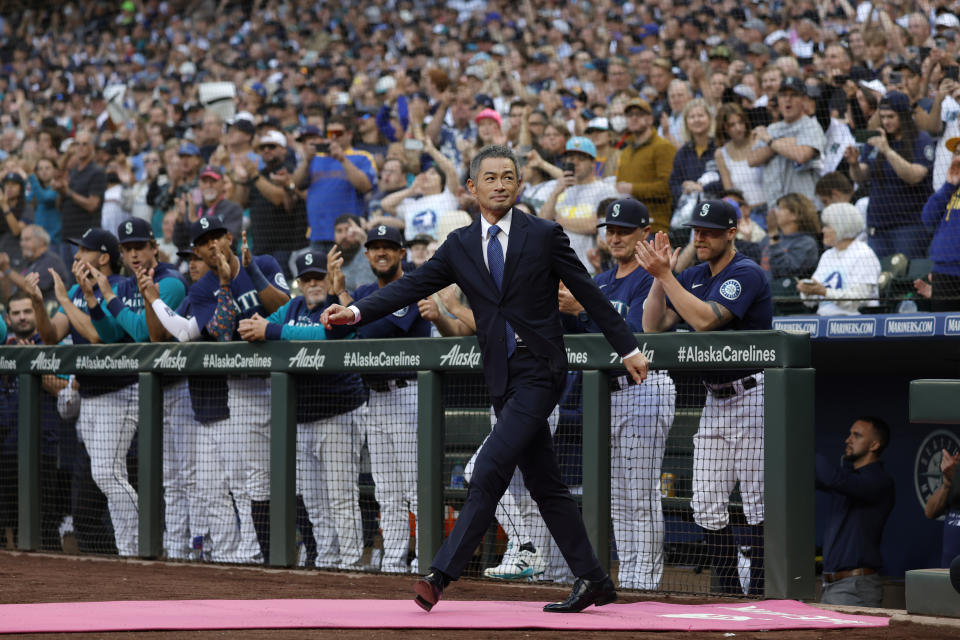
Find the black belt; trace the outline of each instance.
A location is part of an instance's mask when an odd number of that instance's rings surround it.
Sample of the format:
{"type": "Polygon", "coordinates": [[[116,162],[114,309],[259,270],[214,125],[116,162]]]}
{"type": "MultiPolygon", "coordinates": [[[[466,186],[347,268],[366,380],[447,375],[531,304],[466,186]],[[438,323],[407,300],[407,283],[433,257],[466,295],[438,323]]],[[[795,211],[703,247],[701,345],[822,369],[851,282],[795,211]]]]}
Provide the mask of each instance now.
{"type": "Polygon", "coordinates": [[[390,391],[390,382],[395,382],[395,389],[404,388],[408,386],[408,380],[401,378],[393,380],[389,379],[382,379],[368,380],[367,383],[371,390],[383,393],[390,391]]]}
{"type": "Polygon", "coordinates": [[[608,378],[610,392],[617,392],[629,386],[636,386],[637,384],[631,375],[622,375],[608,378]]]}
{"type": "Polygon", "coordinates": [[[749,376],[739,380],[715,385],[705,384],[708,391],[712,396],[718,399],[726,399],[737,395],[738,391],[736,386],[736,382],[741,382],[743,390],[746,391],[757,387],[758,382],[754,376],[749,376]]]}

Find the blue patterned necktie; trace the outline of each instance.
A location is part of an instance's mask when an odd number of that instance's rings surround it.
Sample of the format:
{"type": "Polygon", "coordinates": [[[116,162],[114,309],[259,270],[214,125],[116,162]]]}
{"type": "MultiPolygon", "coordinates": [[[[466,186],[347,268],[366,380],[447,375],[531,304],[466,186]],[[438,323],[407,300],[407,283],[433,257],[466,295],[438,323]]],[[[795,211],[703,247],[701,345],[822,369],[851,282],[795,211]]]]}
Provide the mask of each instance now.
{"type": "MultiPolygon", "coordinates": [[[[492,225],[489,229],[489,238],[487,250],[487,256],[489,269],[495,283],[499,291],[502,291],[503,278],[504,272],[504,259],[502,247],[496,235],[502,230],[496,225],[492,225]]],[[[506,322],[505,334],[507,351],[507,356],[510,357],[514,352],[516,348],[516,340],[515,333],[509,322],[506,322]]]]}

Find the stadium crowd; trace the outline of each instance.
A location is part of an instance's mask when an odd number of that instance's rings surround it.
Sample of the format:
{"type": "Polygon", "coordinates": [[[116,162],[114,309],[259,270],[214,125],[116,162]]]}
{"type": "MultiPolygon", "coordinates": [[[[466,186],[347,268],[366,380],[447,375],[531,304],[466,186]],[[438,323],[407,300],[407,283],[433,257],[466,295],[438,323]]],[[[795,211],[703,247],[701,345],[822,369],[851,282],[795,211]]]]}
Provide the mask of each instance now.
{"type": "MultiPolygon", "coordinates": [[[[141,338],[269,339],[261,320],[288,310],[289,281],[297,276],[308,316],[320,301],[310,283],[324,278],[322,294],[338,297],[386,280],[395,255],[368,260],[363,247],[403,243],[406,270],[422,264],[451,231],[474,221],[478,208],[465,186],[471,159],[487,144],[508,145],[520,158],[523,183],[518,209],[559,222],[588,272],[599,275],[617,263],[598,228],[611,202],[629,195],[647,206],[652,231],[665,231],[680,252],[677,272],[697,260],[688,223],[705,200],[725,199],[739,215],[736,247],[764,269],[779,299],[793,297],[798,310],[826,315],[893,309],[891,280],[916,275],[896,296],[916,293],[936,310],[960,309],[960,80],[960,3],[944,0],[882,2],[685,0],[564,2],[480,0],[370,2],[126,0],[122,2],[6,3],[0,16],[0,296],[9,313],[10,341],[34,339],[13,314],[28,300],[44,299],[35,328],[44,342],[102,340],[119,326],[141,338]],[[124,325],[122,293],[101,295],[120,279],[122,256],[131,293],[142,292],[148,310],[159,299],[182,325],[124,325]],[[257,316],[243,315],[236,337],[221,297],[185,284],[204,279],[234,294],[244,314],[243,292],[259,291],[257,316]]],[[[222,560],[268,557],[266,494],[252,490],[246,506],[251,520],[222,560]]],[[[110,484],[94,458],[92,475],[107,496],[120,553],[133,554],[127,480],[110,484]]],[[[418,310],[446,333],[469,333],[469,310],[447,291],[418,310]]],[[[342,567],[358,562],[355,523],[331,505],[307,508],[333,512],[342,567]]],[[[353,394],[398,391],[342,376],[333,382],[353,394]]],[[[263,398],[265,381],[229,380],[230,391],[263,398]]],[[[313,413],[302,422],[339,421],[363,402],[332,415],[313,413]]],[[[102,393],[116,400],[131,384],[120,379],[102,393]]],[[[50,380],[51,398],[73,384],[50,380]]],[[[189,556],[189,548],[169,547],[170,557],[189,556]]],[[[196,414],[200,424],[223,416],[196,414]]]]}

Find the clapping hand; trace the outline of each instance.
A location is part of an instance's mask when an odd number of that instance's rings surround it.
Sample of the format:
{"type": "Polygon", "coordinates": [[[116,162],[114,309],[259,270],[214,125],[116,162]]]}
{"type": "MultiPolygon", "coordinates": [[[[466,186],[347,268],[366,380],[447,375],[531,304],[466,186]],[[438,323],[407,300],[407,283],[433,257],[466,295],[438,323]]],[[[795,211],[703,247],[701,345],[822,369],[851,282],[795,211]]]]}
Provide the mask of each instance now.
{"type": "Polygon", "coordinates": [[[650,242],[638,241],[635,247],[635,257],[639,265],[656,278],[663,278],[675,269],[680,249],[671,250],[667,234],[659,230],[654,238],[650,242]]]}
{"type": "Polygon", "coordinates": [[[246,230],[243,230],[242,233],[241,246],[242,244],[242,266],[246,268],[251,264],[252,259],[252,255],[250,251],[247,236],[246,230]]]}
{"type": "Polygon", "coordinates": [[[30,297],[33,302],[42,302],[43,296],[41,289],[39,287],[39,272],[29,272],[24,278],[24,284],[23,289],[30,297]]]}
{"type": "Polygon", "coordinates": [[[64,307],[68,299],[68,293],[65,285],[59,274],[52,268],[48,268],[48,271],[53,279],[55,296],[58,302],[64,307]]]}
{"type": "Polygon", "coordinates": [[[941,458],[940,467],[942,474],[946,480],[952,482],[958,460],[960,460],[960,451],[956,455],[952,455],[945,449],[943,449],[941,458]]]}
{"type": "Polygon", "coordinates": [[[144,300],[151,304],[159,297],[159,292],[156,284],[154,280],[154,270],[139,268],[136,272],[138,288],[144,300]]]}

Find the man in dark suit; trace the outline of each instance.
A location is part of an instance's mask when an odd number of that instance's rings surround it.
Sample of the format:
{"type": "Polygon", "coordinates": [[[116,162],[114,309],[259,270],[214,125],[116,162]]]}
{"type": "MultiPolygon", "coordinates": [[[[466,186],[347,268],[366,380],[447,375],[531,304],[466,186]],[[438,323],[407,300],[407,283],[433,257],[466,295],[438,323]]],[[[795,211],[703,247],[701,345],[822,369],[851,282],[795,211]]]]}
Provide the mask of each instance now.
{"type": "Polygon", "coordinates": [[[347,308],[335,304],[325,311],[321,320],[326,326],[371,321],[411,304],[454,282],[458,284],[468,297],[476,319],[477,335],[483,356],[485,376],[498,422],[477,457],[467,499],[452,531],[431,564],[431,572],[415,584],[416,603],[428,612],[438,602],[445,587],[460,575],[493,519],[495,508],[518,465],[547,526],[577,578],[571,595],[565,602],[548,604],[544,611],[577,612],[593,604],[600,606],[616,600],[614,584],[602,569],[588,538],[578,508],[562,480],[547,421],[563,390],[568,366],[558,305],[558,290],[560,279],[589,312],[623,360],[623,364],[639,384],[647,375],[647,364],[631,332],[586,272],[559,225],[512,209],[521,184],[515,156],[506,146],[492,145],[481,150],[471,162],[468,189],[478,201],[482,217],[469,226],[453,231],[431,259],[414,271],[347,308]]]}

